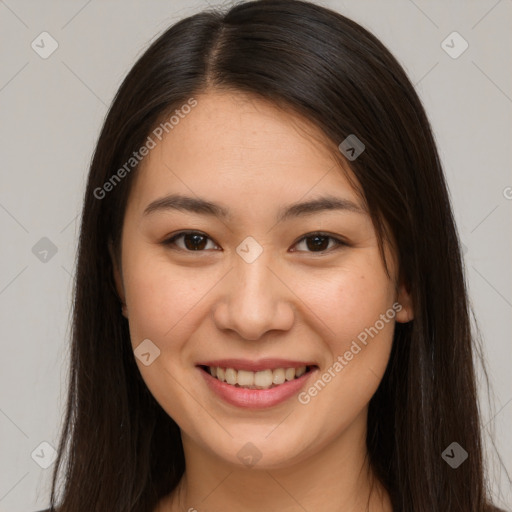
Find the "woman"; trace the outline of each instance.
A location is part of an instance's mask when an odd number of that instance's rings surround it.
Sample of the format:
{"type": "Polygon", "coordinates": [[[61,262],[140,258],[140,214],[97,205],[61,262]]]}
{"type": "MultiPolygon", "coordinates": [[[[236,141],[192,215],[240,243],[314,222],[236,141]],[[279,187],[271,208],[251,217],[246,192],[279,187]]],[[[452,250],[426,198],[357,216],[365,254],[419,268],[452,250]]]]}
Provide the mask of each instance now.
{"type": "Polygon", "coordinates": [[[483,468],[469,314],[459,244],[443,172],[427,118],[416,92],[397,61],[372,34],[342,15],[310,3],[293,0],[263,0],[193,15],[171,27],[145,52],[122,83],[102,128],[90,170],[82,218],[75,289],[71,371],[68,404],[53,480],[51,503],[59,512],[104,511],[165,512],[203,510],[413,511],[480,512],[495,510],[489,502],[483,468]],[[60,467],[65,473],[63,491],[57,501],[56,483],[60,467]]]}

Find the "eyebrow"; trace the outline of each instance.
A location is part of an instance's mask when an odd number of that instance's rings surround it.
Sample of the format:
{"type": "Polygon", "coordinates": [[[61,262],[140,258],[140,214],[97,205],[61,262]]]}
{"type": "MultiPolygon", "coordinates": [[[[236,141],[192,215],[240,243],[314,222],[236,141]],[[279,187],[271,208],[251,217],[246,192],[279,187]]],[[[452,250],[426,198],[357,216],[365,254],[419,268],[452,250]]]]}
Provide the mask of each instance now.
{"type": "MultiPolygon", "coordinates": [[[[189,212],[202,215],[206,215],[228,220],[232,218],[229,210],[222,205],[200,198],[187,196],[179,194],[172,194],[155,200],[148,205],[143,212],[143,216],[158,212],[173,210],[189,212]]],[[[362,214],[366,214],[367,210],[347,199],[327,195],[309,201],[291,204],[279,210],[277,216],[277,222],[282,222],[293,217],[299,217],[306,216],[325,211],[339,210],[352,212],[362,214]]]]}

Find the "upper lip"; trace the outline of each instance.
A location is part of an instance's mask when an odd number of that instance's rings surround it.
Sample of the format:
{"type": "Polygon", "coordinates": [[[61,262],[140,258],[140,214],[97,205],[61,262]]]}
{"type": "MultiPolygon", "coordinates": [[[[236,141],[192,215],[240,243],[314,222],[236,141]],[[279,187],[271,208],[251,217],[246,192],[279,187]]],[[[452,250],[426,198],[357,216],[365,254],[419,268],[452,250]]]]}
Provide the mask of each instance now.
{"type": "Polygon", "coordinates": [[[231,368],[239,370],[245,370],[254,372],[269,369],[273,370],[279,368],[297,368],[307,366],[316,366],[316,363],[309,361],[304,361],[290,360],[271,358],[256,360],[240,359],[232,358],[230,359],[209,360],[197,363],[197,366],[206,366],[226,368],[231,368]]]}

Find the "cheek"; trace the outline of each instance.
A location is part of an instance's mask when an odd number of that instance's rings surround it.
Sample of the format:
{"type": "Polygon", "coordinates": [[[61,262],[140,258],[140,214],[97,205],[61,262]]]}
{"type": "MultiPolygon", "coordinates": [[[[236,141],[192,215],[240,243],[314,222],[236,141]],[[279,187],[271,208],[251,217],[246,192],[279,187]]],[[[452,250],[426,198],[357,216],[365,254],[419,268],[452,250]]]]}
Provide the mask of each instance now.
{"type": "Polygon", "coordinates": [[[124,278],[132,341],[135,346],[146,338],[154,340],[163,349],[168,348],[171,341],[173,350],[180,346],[180,340],[187,340],[197,327],[202,306],[206,303],[206,295],[222,277],[222,272],[200,272],[193,269],[170,264],[168,260],[152,255],[149,250],[147,253],[132,254],[127,258],[124,270],[124,278]]]}
{"type": "Polygon", "coordinates": [[[179,421],[180,427],[192,432],[196,428],[193,418],[198,415],[190,400],[191,389],[184,385],[183,370],[189,362],[187,342],[197,327],[197,321],[205,291],[211,289],[214,283],[211,275],[196,273],[192,270],[182,269],[176,266],[172,268],[168,262],[147,254],[140,253],[127,255],[123,269],[128,312],[131,343],[134,350],[148,338],[160,351],[155,358],[155,348],[151,347],[151,361],[149,365],[145,365],[142,359],[136,358],[136,363],[148,389],[169,416],[179,421]]]}
{"type": "Polygon", "coordinates": [[[396,310],[392,308],[394,300],[394,286],[387,276],[379,258],[371,253],[365,258],[360,256],[352,265],[348,264],[330,273],[328,280],[319,275],[309,281],[300,294],[308,297],[307,304],[318,319],[316,330],[321,326],[324,355],[322,370],[328,390],[320,392],[321,384],[314,389],[311,396],[322,395],[321,399],[311,405],[319,415],[327,404],[327,409],[351,411],[356,413],[368,402],[376,390],[385,371],[392,345],[396,310]]]}
{"type": "MultiPolygon", "coordinates": [[[[331,339],[338,350],[342,349],[350,339],[356,338],[364,329],[374,325],[377,320],[393,305],[394,287],[378,263],[369,258],[352,265],[348,265],[322,274],[312,275],[304,281],[296,280],[297,286],[302,282],[296,294],[306,298],[305,302],[318,319],[319,324],[323,325],[327,339],[331,339]]],[[[381,329],[386,332],[386,327],[381,329]]]]}
{"type": "Polygon", "coordinates": [[[393,292],[385,286],[386,280],[376,282],[376,274],[363,275],[356,273],[341,274],[335,281],[324,286],[321,293],[317,294],[311,308],[321,316],[324,323],[329,326],[329,330],[324,329],[322,338],[324,355],[320,372],[316,380],[312,380],[309,387],[305,388],[299,397],[300,404],[304,404],[309,417],[316,418],[315,423],[319,438],[333,436],[346,427],[364,410],[380,384],[388,363],[393,340],[394,323],[393,292]]]}

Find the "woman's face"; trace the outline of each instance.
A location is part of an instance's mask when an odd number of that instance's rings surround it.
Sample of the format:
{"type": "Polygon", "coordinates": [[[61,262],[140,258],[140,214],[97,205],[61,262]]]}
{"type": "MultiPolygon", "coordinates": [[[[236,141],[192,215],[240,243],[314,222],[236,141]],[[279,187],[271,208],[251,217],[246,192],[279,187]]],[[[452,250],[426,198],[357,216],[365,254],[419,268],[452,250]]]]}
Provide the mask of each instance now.
{"type": "Polygon", "coordinates": [[[178,424],[186,442],[223,461],[276,469],[306,459],[337,440],[356,425],[361,429],[366,425],[367,404],[380,383],[388,361],[395,322],[412,319],[411,303],[403,287],[397,284],[397,270],[392,252],[387,248],[391,279],[387,278],[370,215],[326,148],[318,142],[322,135],[302,120],[259,100],[239,94],[215,92],[196,97],[198,104],[163,137],[142,161],[128,202],[122,234],[122,266],[115,271],[117,289],[124,302],[137,363],[143,379],[159,404],[178,424]],[[330,210],[320,203],[299,206],[328,197],[339,206],[330,210]]]}

